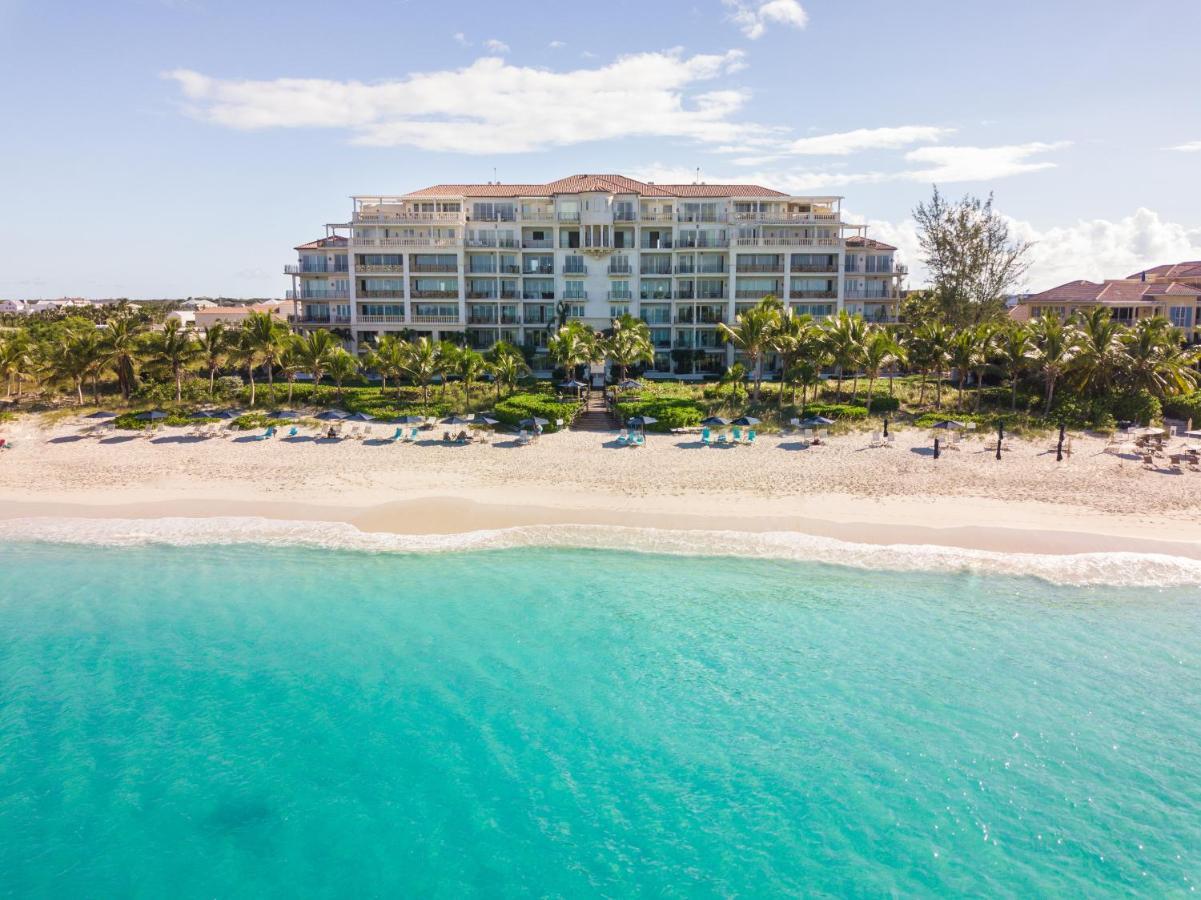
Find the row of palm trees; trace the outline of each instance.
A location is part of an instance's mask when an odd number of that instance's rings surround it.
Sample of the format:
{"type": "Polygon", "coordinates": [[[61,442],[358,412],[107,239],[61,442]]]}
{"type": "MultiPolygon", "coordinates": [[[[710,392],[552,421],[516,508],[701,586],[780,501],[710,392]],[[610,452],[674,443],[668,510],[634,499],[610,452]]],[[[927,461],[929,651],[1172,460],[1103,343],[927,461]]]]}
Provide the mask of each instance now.
{"type": "Polygon", "coordinates": [[[978,410],[985,373],[996,373],[1011,384],[1011,408],[1016,409],[1019,384],[1028,377],[1041,381],[1044,394],[1044,415],[1050,412],[1057,386],[1065,382],[1085,395],[1095,395],[1119,387],[1125,390],[1146,390],[1161,398],[1197,389],[1199,349],[1185,347],[1182,333],[1162,317],[1140,319],[1128,326],[1114,320],[1103,306],[1079,312],[1067,321],[1045,316],[1026,323],[1006,320],[957,329],[935,320],[910,327],[869,324],[861,317],[844,312],[819,322],[806,315],[788,315],[777,298],[767,297],[731,324],[718,325],[723,335],[745,355],[752,370],[755,400],[759,397],[765,359],[777,356],[785,386],[806,388],[819,382],[822,371],[834,370],[839,397],[848,373],[853,381],[852,400],[856,399],[859,377],[867,378],[869,412],[876,380],[885,373],[902,369],[920,375],[919,404],[924,404],[928,381],[934,381],[936,408],[942,405],[943,373],[949,369],[956,373],[957,408],[962,409],[969,379],[976,381],[975,406],[978,410]]]}

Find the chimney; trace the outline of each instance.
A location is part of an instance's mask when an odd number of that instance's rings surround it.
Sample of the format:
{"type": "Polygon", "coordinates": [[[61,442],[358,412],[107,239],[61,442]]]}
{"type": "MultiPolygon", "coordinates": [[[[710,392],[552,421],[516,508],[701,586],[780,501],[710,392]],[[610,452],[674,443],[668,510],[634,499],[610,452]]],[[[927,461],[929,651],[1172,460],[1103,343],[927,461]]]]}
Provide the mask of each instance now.
{"type": "Polygon", "coordinates": [[[1146,272],[1144,269],[1140,274],[1140,280],[1145,283],[1146,281],[1146,272]]]}

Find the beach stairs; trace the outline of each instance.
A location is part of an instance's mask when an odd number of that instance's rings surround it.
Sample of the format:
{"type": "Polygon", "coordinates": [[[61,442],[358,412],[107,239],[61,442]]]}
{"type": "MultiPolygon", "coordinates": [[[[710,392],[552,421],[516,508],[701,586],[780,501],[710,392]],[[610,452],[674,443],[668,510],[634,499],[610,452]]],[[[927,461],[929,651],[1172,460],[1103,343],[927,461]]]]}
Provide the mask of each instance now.
{"type": "Polygon", "coordinates": [[[572,425],[573,430],[579,430],[603,432],[611,431],[619,425],[616,419],[609,411],[605,404],[602,391],[589,391],[586,402],[585,407],[572,425]]]}

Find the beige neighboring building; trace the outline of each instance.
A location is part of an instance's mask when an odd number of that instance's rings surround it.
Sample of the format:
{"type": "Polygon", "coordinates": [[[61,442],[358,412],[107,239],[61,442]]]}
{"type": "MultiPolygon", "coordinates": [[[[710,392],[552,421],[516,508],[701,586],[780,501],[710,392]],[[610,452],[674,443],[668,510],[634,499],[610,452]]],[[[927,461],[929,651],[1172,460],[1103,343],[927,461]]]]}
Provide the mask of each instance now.
{"type": "Polygon", "coordinates": [[[289,300],[281,300],[245,306],[217,306],[195,309],[194,314],[194,327],[204,329],[218,322],[230,327],[238,326],[253,312],[268,312],[286,324],[294,317],[296,302],[289,300]]]}
{"type": "Polygon", "coordinates": [[[1183,331],[1191,343],[1198,340],[1201,321],[1201,260],[1160,266],[1136,273],[1128,278],[1092,282],[1084,280],[1074,281],[1020,299],[1009,315],[1016,320],[1025,321],[1049,314],[1062,318],[1099,306],[1109,309],[1114,320],[1124,323],[1132,323],[1140,319],[1161,316],[1183,331]]]}

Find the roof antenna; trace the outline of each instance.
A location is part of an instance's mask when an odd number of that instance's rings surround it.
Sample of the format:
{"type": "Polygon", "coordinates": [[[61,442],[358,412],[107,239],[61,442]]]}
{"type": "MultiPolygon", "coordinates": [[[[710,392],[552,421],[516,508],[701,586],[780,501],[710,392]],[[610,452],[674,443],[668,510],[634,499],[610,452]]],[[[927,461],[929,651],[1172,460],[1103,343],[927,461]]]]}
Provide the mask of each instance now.
{"type": "Polygon", "coordinates": [[[494,183],[499,184],[499,181],[497,177],[497,170],[495,166],[493,168],[493,179],[494,183]]]}
{"type": "Polygon", "coordinates": [[[695,172],[695,177],[694,184],[701,184],[701,170],[700,166],[697,166],[695,172]]]}

